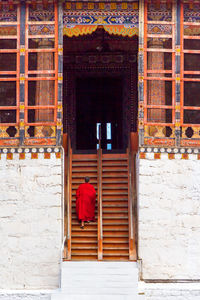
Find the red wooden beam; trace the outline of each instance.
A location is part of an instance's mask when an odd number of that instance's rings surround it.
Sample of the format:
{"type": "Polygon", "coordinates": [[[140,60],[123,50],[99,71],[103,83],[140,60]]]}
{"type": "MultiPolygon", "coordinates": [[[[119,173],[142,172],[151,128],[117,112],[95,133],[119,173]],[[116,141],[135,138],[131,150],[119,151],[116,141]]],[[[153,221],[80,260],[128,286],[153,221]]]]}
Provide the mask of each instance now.
{"type": "Polygon", "coordinates": [[[9,2],[8,0],[9,10],[13,10],[14,9],[13,0],[9,0],[9,2]]]}
{"type": "Polygon", "coordinates": [[[155,1],[156,9],[160,9],[160,0],[157,0],[155,1]]]}
{"type": "Polygon", "coordinates": [[[167,0],[167,9],[171,9],[172,1],[173,0],[167,0]]]}
{"type": "Polygon", "coordinates": [[[189,0],[189,8],[192,9],[193,9],[193,0],[189,0]]]}
{"type": "Polygon", "coordinates": [[[32,3],[32,7],[34,10],[38,7],[37,6],[36,0],[32,0],[31,5],[32,3]]]}
{"type": "Polygon", "coordinates": [[[48,0],[42,0],[44,10],[45,9],[47,9],[48,5],[48,0]]]}

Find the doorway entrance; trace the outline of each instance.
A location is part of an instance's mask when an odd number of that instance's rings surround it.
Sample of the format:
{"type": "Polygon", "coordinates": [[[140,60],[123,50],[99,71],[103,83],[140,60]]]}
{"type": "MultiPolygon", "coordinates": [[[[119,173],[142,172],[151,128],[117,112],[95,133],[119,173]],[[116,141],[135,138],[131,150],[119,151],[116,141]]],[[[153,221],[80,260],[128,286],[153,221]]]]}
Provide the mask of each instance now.
{"type": "Polygon", "coordinates": [[[66,260],[136,260],[136,226],[135,183],[135,163],[134,154],[131,150],[129,142],[131,132],[137,132],[137,37],[133,38],[110,35],[102,27],[90,35],[68,38],[64,37],[64,132],[69,137],[65,165],[66,198],[65,217],[65,234],[67,238],[65,246],[64,256],[66,260]],[[90,182],[96,190],[96,200],[95,221],[86,225],[83,231],[80,226],[76,213],[76,192],[79,185],[83,183],[86,176],[90,178],[90,182]]]}
{"type": "Polygon", "coordinates": [[[108,151],[115,150],[119,150],[123,149],[122,134],[123,130],[122,125],[123,113],[122,115],[123,103],[122,104],[123,96],[123,77],[88,77],[82,78],[80,77],[76,79],[76,126],[77,130],[76,141],[76,150],[95,150],[99,148],[99,140],[101,137],[101,148],[108,151]]]}
{"type": "Polygon", "coordinates": [[[129,136],[131,131],[137,132],[137,37],[131,38],[111,35],[102,28],[98,28],[92,35],[64,38],[64,125],[64,133],[70,135],[73,151],[81,153],[94,153],[98,148],[99,138],[101,138],[101,146],[104,152],[122,152],[127,150],[129,136]]]}

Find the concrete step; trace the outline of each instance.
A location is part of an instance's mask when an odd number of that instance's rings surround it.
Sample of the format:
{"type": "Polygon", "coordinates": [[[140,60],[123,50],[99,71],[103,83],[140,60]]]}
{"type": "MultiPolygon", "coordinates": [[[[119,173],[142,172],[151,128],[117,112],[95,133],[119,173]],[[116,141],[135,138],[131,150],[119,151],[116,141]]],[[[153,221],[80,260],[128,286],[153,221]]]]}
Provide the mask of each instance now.
{"type": "Polygon", "coordinates": [[[52,300],[144,300],[144,298],[138,298],[137,294],[131,295],[98,295],[94,294],[88,295],[84,295],[76,294],[72,295],[59,293],[52,294],[51,299],[52,300]]]}
{"type": "Polygon", "coordinates": [[[123,262],[115,261],[111,262],[101,261],[103,262],[95,261],[67,261],[62,263],[61,288],[62,289],[52,294],[51,300],[94,300],[132,300],[138,299],[138,273],[137,264],[134,262],[123,262]]]}

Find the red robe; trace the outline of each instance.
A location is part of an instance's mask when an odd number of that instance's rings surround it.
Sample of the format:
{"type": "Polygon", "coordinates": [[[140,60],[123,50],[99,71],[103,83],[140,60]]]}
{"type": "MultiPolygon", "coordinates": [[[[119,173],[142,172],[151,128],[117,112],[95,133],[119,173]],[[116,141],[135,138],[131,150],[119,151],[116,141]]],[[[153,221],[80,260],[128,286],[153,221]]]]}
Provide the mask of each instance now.
{"type": "Polygon", "coordinates": [[[89,183],[82,183],[77,190],[76,195],[76,211],[78,219],[82,221],[95,221],[95,208],[96,196],[96,192],[93,186],[89,183]]]}

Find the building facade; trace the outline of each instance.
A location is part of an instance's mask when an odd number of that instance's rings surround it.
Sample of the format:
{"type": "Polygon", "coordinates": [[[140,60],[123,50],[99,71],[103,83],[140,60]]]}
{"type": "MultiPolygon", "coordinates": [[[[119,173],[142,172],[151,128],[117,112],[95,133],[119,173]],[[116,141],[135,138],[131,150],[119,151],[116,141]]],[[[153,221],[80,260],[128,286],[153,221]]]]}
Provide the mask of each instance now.
{"type": "MultiPolygon", "coordinates": [[[[61,264],[62,260],[110,260],[129,260],[138,262],[140,293],[145,295],[145,299],[200,299],[200,205],[200,58],[200,2],[195,0],[87,1],[32,1],[14,1],[0,1],[0,160],[1,196],[0,209],[1,254],[0,299],[50,299],[52,291],[59,287],[61,264]],[[119,222],[116,228],[124,234],[115,242],[113,232],[103,220],[110,217],[102,205],[103,193],[98,186],[105,184],[100,166],[97,170],[97,189],[98,193],[96,238],[97,250],[93,251],[73,250],[73,206],[73,178],[78,179],[85,172],[78,170],[73,172],[73,154],[81,155],[88,154],[92,155],[89,160],[96,159],[98,167],[111,152],[115,160],[122,160],[126,147],[130,150],[128,154],[128,210],[124,213],[122,208],[112,212],[119,222]],[[111,234],[112,242],[117,244],[128,233],[128,241],[123,244],[129,250],[111,250],[102,246],[106,237],[106,230],[111,234]],[[126,228],[120,220],[127,217],[128,223],[126,228]],[[99,131],[101,125],[102,137],[99,131]],[[99,150],[101,144],[103,152],[99,150]]],[[[126,188],[126,181],[119,190],[119,182],[113,188],[117,193],[126,188]]],[[[108,190],[108,202],[112,200],[108,190]]],[[[81,239],[78,234],[77,244],[81,239]]]]}

